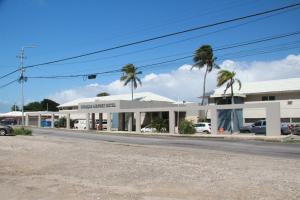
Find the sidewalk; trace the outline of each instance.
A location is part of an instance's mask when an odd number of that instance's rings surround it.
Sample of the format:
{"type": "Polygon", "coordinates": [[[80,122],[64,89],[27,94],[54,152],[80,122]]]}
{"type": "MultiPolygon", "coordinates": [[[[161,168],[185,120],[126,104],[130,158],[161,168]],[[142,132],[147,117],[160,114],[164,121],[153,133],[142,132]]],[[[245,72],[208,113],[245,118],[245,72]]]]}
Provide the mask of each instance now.
{"type": "MultiPolygon", "coordinates": [[[[62,128],[54,128],[54,130],[58,130],[72,132],[84,132],[96,134],[122,135],[131,136],[151,136],[176,137],[189,138],[198,139],[196,138],[203,139],[214,139],[235,140],[254,140],[258,141],[277,142],[300,142],[300,136],[294,135],[269,136],[261,135],[247,134],[243,133],[241,134],[237,133],[233,134],[206,134],[202,133],[190,134],[184,134],[156,133],[149,133],[151,132],[144,133],[140,133],[124,131],[110,131],[112,132],[93,130],[87,130],[68,129],[62,128]]],[[[46,128],[34,128],[37,129],[44,129],[46,128]]],[[[51,130],[53,128],[48,128],[46,129],[51,130]]],[[[27,127],[30,128],[32,127],[27,127]]]]}
{"type": "Polygon", "coordinates": [[[197,138],[218,139],[239,140],[256,140],[260,141],[279,142],[288,142],[295,141],[300,142],[300,136],[292,135],[271,136],[260,135],[246,134],[205,134],[199,133],[188,135],[190,134],[180,134],[160,133],[140,133],[124,131],[114,131],[110,132],[104,131],[91,131],[89,132],[100,133],[108,134],[129,135],[152,136],[159,136],[180,137],[197,138]]]}

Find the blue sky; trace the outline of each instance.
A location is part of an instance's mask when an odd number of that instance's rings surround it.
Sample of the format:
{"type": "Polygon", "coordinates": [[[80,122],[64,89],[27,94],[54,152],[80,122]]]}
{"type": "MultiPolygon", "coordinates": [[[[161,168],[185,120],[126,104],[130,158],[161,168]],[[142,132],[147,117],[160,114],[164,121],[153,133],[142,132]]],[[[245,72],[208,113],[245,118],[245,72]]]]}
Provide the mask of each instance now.
{"type": "MultiPolygon", "coordinates": [[[[102,1],[92,0],[82,1],[76,0],[72,1],[46,0],[0,0],[0,67],[2,75],[15,69],[20,65],[16,56],[22,46],[33,44],[39,46],[34,49],[27,49],[25,65],[34,64],[75,55],[168,33],[266,10],[298,2],[294,0],[275,1],[250,0],[207,1],[191,0],[154,0],[150,1],[130,0],[125,1],[117,0],[102,1]]],[[[138,66],[180,57],[184,54],[162,59],[153,59],[182,53],[191,54],[197,48],[203,44],[210,44],[215,48],[229,44],[246,41],[267,36],[300,30],[300,8],[269,17],[263,17],[233,23],[215,27],[143,44],[53,65],[49,65],[26,70],[26,76],[33,76],[91,73],[120,68],[127,63],[133,63],[138,66]],[[200,36],[187,41],[145,51],[141,50],[173,42],[196,36],[200,36]],[[133,52],[139,52],[112,58],[107,57],[133,52]],[[208,34],[231,26],[236,26],[216,33],[208,34]]],[[[95,80],[71,79],[54,80],[42,79],[29,79],[25,86],[25,101],[40,100],[54,93],[71,88],[81,87],[90,84],[108,84],[119,78],[120,74],[112,74],[99,77],[95,80]]],[[[239,62],[269,61],[282,59],[291,54],[299,54],[299,47],[274,53],[238,58],[232,56],[232,60],[239,62]]],[[[299,42],[300,36],[288,38],[215,53],[221,63],[223,54],[281,44],[299,42]]],[[[6,105],[20,102],[19,89],[20,85],[16,83],[8,87],[1,89],[1,103],[6,105]]],[[[192,63],[191,59],[176,62],[142,70],[144,76],[151,73],[168,73],[182,65],[192,63]]],[[[1,80],[1,85],[17,78],[18,73],[1,80]]],[[[5,109],[0,107],[0,111],[5,109]]]]}

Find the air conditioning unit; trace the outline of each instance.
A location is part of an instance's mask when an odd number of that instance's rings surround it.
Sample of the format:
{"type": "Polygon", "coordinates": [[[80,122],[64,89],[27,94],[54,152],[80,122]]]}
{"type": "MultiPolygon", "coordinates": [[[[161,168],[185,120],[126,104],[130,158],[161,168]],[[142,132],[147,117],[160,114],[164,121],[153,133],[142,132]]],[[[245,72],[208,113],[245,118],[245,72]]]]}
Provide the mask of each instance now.
{"type": "Polygon", "coordinates": [[[292,100],[288,100],[287,103],[287,105],[292,105],[293,103],[293,101],[292,100]]]}

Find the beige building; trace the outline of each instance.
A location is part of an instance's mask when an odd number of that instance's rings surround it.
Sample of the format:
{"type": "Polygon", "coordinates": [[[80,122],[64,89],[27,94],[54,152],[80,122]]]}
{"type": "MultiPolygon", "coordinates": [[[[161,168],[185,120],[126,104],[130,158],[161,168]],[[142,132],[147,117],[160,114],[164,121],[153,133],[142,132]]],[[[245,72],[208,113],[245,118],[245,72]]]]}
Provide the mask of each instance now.
{"type": "MultiPolygon", "coordinates": [[[[248,104],[262,102],[280,102],[280,116],[282,122],[300,122],[300,78],[291,78],[289,79],[285,79],[265,81],[242,83],[242,87],[241,90],[238,90],[238,86],[234,84],[234,99],[235,103],[248,104]]],[[[221,87],[214,90],[214,92],[210,95],[209,102],[210,105],[219,104],[217,105],[226,104],[231,104],[230,90],[228,90],[224,96],[224,88],[221,87]]],[[[242,112],[243,118],[245,123],[250,123],[266,117],[265,109],[259,108],[252,108],[250,109],[244,109],[242,112]]]]}

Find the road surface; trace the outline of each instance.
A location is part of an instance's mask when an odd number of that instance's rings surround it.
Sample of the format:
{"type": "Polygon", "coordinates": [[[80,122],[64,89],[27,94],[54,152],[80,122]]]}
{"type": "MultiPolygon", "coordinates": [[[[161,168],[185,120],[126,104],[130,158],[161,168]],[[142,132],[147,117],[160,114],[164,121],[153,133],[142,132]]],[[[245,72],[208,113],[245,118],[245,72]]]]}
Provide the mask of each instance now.
{"type": "Polygon", "coordinates": [[[300,159],[300,143],[290,143],[268,142],[258,141],[230,140],[211,138],[208,139],[204,138],[195,138],[164,136],[151,136],[135,135],[113,134],[102,133],[96,134],[94,132],[62,130],[52,129],[41,129],[33,128],[33,135],[46,135],[50,137],[56,137],[71,138],[83,140],[87,140],[102,141],[120,143],[140,145],[170,146],[175,147],[195,148],[198,149],[214,150],[226,152],[240,153],[254,155],[258,155],[275,157],[279,157],[300,159]]]}

